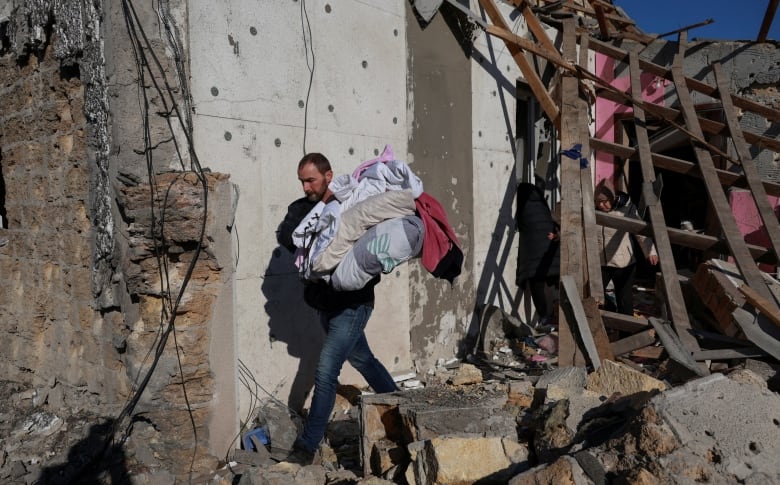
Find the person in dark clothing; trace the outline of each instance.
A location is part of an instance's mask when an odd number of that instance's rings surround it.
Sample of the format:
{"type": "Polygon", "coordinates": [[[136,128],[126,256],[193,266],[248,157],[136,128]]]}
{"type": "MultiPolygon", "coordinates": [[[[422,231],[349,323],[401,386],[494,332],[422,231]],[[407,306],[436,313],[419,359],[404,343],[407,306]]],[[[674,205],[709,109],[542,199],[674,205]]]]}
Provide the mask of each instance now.
{"type": "MultiPolygon", "coordinates": [[[[379,360],[375,358],[368,344],[364,331],[374,306],[374,287],[379,281],[378,275],[362,288],[354,291],[338,291],[324,281],[307,281],[304,285],[304,301],[319,312],[321,324],[326,334],[315,373],[314,391],[310,409],[301,434],[295,442],[293,451],[284,461],[306,465],[312,462],[326,431],[329,417],[334,407],[339,374],[344,363],[348,361],[366,380],[376,393],[394,392],[397,387],[392,377],[379,360]]],[[[277,231],[277,239],[281,245],[293,250],[292,233],[298,224],[309,212],[304,210],[308,202],[312,206],[320,201],[328,204],[339,203],[328,187],[333,175],[329,161],[320,153],[309,153],[302,158],[298,166],[298,176],[306,197],[291,204],[287,215],[277,231]]]]}
{"type": "Polygon", "coordinates": [[[517,189],[517,201],[516,224],[519,235],[518,255],[516,281],[518,287],[523,288],[528,285],[533,303],[536,308],[540,326],[552,323],[553,313],[546,296],[546,287],[557,285],[560,271],[560,247],[558,225],[554,220],[543,193],[537,186],[527,183],[520,183],[517,189]]]}

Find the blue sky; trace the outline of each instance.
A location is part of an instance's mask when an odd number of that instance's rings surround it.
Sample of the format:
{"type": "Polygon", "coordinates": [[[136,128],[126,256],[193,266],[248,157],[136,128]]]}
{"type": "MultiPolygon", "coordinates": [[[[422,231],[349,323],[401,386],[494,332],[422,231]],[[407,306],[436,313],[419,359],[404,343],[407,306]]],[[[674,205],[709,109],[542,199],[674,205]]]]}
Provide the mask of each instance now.
{"type": "MultiPolygon", "coordinates": [[[[706,26],[690,30],[688,34],[689,40],[696,38],[730,40],[755,40],[770,0],[615,0],[614,4],[622,8],[633,19],[637,22],[637,26],[645,32],[651,34],[661,34],[712,18],[715,22],[706,26]]],[[[780,41],[780,9],[779,7],[767,38],[780,41]]],[[[676,36],[669,36],[666,40],[674,40],[676,36]]]]}

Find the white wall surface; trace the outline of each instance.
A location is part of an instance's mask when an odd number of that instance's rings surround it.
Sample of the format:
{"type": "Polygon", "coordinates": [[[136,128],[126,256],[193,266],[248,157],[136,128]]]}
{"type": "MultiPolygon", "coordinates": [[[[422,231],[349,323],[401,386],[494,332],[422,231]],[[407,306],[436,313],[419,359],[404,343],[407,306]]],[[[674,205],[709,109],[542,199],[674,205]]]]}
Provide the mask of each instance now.
{"type": "MultiPolygon", "coordinates": [[[[336,174],[350,172],[362,161],[372,158],[390,143],[399,159],[406,158],[406,61],[404,0],[345,0],[339,1],[279,0],[215,2],[210,0],[189,1],[189,27],[196,150],[204,167],[229,174],[241,191],[236,217],[235,249],[237,253],[235,317],[238,356],[261,385],[285,402],[302,362],[311,368],[319,348],[320,333],[314,312],[303,308],[297,276],[286,270],[286,249],[277,250],[275,231],[289,203],[302,195],[295,169],[305,150],[322,152],[330,159],[336,174]],[[314,73],[308,103],[308,119],[304,117],[312,63],[312,49],[314,73]]],[[[385,277],[377,288],[377,306],[366,331],[376,355],[392,371],[410,369],[408,269],[404,267],[385,277]]],[[[347,364],[342,375],[342,383],[363,383],[347,364]]],[[[241,413],[248,412],[251,395],[245,387],[240,390],[241,413]]]]}
{"type": "MultiPolygon", "coordinates": [[[[513,220],[515,207],[515,157],[513,151],[514,139],[516,131],[516,89],[517,79],[522,77],[518,67],[502,40],[483,33],[475,39],[472,57],[472,101],[473,105],[472,136],[474,151],[475,178],[474,211],[474,272],[481,302],[497,305],[507,310],[517,304],[518,292],[515,283],[515,273],[517,261],[517,237],[513,220]]],[[[528,32],[522,15],[509,16],[514,9],[498,1],[498,6],[514,33],[523,36],[528,32]]],[[[479,11],[478,1],[472,0],[472,11],[479,11]]]]}

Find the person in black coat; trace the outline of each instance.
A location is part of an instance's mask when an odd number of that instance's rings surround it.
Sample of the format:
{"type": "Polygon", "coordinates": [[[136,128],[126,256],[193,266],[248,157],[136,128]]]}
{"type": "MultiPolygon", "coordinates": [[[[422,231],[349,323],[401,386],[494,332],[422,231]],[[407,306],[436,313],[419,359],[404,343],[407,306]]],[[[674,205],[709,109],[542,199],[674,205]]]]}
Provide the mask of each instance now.
{"type": "Polygon", "coordinates": [[[517,190],[517,203],[516,222],[519,238],[516,280],[518,287],[523,288],[528,285],[539,319],[539,324],[544,325],[551,323],[553,313],[547,300],[545,287],[557,285],[560,272],[560,240],[558,226],[553,217],[542,192],[537,186],[527,183],[520,183],[517,190]]]}

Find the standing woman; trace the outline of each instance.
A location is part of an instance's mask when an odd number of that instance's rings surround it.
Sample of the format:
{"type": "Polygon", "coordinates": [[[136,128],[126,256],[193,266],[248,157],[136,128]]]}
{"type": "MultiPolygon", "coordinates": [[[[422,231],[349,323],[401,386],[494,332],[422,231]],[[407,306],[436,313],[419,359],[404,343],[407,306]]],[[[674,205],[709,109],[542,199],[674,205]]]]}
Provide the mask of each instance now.
{"type": "MultiPolygon", "coordinates": [[[[625,231],[602,226],[598,236],[601,259],[602,279],[605,291],[609,281],[613,281],[616,304],[616,308],[612,308],[607,304],[607,310],[616,311],[622,314],[633,315],[633,295],[632,291],[636,270],[636,262],[634,246],[632,242],[632,235],[625,231]]],[[[635,205],[631,203],[627,194],[620,192],[615,192],[604,179],[596,188],[594,192],[595,204],[597,210],[619,216],[640,219],[635,205]]],[[[650,264],[654,266],[658,264],[658,256],[652,239],[644,236],[635,235],[638,244],[650,264]]]]}

